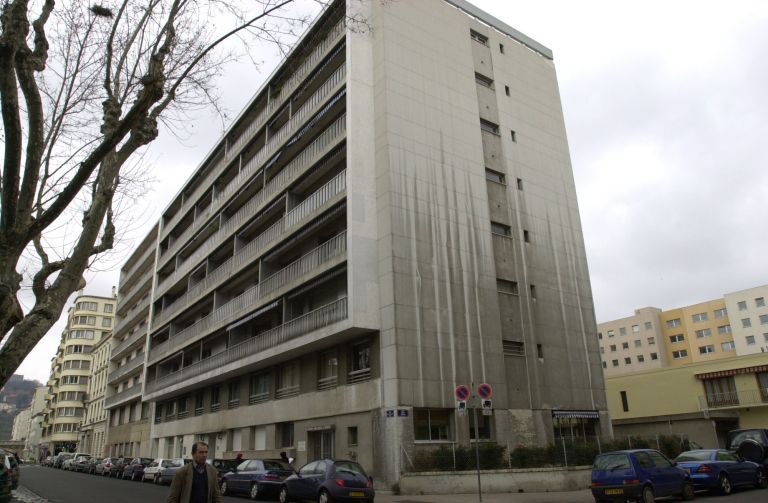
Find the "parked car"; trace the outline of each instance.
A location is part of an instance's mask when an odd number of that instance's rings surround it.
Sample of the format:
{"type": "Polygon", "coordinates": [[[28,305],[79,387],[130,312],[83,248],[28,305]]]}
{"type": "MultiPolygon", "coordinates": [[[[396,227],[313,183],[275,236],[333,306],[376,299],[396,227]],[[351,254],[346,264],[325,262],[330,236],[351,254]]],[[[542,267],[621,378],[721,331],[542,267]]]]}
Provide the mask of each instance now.
{"type": "Polygon", "coordinates": [[[12,496],[12,477],[10,473],[6,470],[0,470],[0,503],[10,503],[12,496]]]}
{"type": "Polygon", "coordinates": [[[95,468],[97,464],[101,461],[101,458],[95,457],[91,457],[83,468],[82,471],[85,473],[91,474],[95,474],[95,468]]]}
{"type": "Polygon", "coordinates": [[[13,452],[4,449],[0,449],[0,456],[2,456],[2,469],[0,472],[3,472],[9,475],[11,489],[16,489],[18,486],[20,477],[19,464],[16,457],[13,452]]]}
{"type": "Polygon", "coordinates": [[[768,486],[768,478],[765,473],[765,469],[759,464],[746,460],[727,450],[715,449],[684,451],[675,460],[676,464],[690,473],[695,489],[716,491],[724,495],[729,495],[734,487],[749,486],[764,488],[768,486]]]}
{"type": "Polygon", "coordinates": [[[138,457],[130,460],[125,466],[123,471],[122,478],[139,481],[143,480],[143,473],[146,466],[152,463],[152,458],[142,458],[138,457]]]}
{"type": "Polygon", "coordinates": [[[608,452],[596,456],[593,464],[591,478],[591,490],[596,502],[624,502],[628,500],[651,503],[658,497],[667,496],[679,496],[686,501],[694,498],[694,485],[688,472],[677,466],[658,451],[650,449],[637,449],[608,452]]]}
{"type": "Polygon", "coordinates": [[[92,457],[89,455],[80,455],[72,460],[70,466],[71,471],[81,472],[85,472],[88,465],[92,457]]]}
{"type": "Polygon", "coordinates": [[[74,471],[74,464],[77,459],[83,456],[87,456],[90,457],[90,455],[84,452],[76,452],[71,454],[72,455],[61,463],[61,468],[65,470],[74,471]]]}
{"type": "Polygon", "coordinates": [[[372,503],[374,499],[373,479],[365,473],[361,465],[352,461],[341,460],[321,459],[309,463],[300,468],[298,472],[288,477],[282,482],[279,493],[279,502],[284,503],[291,501],[311,499],[320,503],[362,501],[372,503]]]}
{"type": "Polygon", "coordinates": [[[52,467],[54,458],[53,456],[48,456],[42,460],[40,464],[45,467],[52,467]]]}
{"type": "Polygon", "coordinates": [[[62,467],[63,462],[71,458],[75,455],[71,453],[58,453],[54,458],[52,467],[56,468],[61,469],[62,467]]]}
{"type": "Polygon", "coordinates": [[[172,480],[176,473],[180,468],[186,464],[191,463],[192,459],[186,459],[180,460],[176,459],[170,467],[164,468],[160,471],[160,478],[156,481],[160,484],[171,484],[172,480]]]}
{"type": "Polygon", "coordinates": [[[96,475],[109,476],[112,464],[116,462],[119,458],[109,457],[105,457],[96,463],[94,472],[96,475]]]}
{"type": "Polygon", "coordinates": [[[160,473],[162,469],[172,467],[176,463],[178,463],[180,467],[183,462],[181,458],[172,459],[166,458],[158,458],[145,467],[142,480],[146,481],[146,479],[155,483],[160,483],[160,473]]]}
{"type": "Polygon", "coordinates": [[[133,458],[127,457],[121,457],[112,463],[109,469],[109,477],[122,478],[124,469],[127,465],[127,464],[131,462],[133,458]]]}
{"type": "Polygon", "coordinates": [[[241,462],[234,459],[209,459],[208,462],[210,464],[217,470],[217,478],[220,484],[223,475],[235,469],[241,462]]]}
{"type": "Polygon", "coordinates": [[[760,464],[768,470],[768,429],[762,428],[755,428],[751,429],[729,430],[726,447],[744,459],[760,464]]]}
{"type": "Polygon", "coordinates": [[[268,494],[277,495],[283,480],[295,473],[289,464],[279,459],[250,459],[242,461],[236,468],[222,476],[220,486],[222,495],[229,494],[246,494],[252,499],[268,494]]]}

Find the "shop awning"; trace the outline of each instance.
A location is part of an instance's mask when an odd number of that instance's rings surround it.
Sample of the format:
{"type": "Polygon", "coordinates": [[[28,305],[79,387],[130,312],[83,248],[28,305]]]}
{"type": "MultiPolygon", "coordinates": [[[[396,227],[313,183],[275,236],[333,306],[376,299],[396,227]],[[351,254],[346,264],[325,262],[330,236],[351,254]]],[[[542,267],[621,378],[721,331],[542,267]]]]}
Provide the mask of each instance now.
{"type": "Polygon", "coordinates": [[[599,411],[581,410],[552,410],[552,418],[568,418],[591,419],[599,419],[599,411]]]}
{"type": "Polygon", "coordinates": [[[734,369],[729,369],[717,371],[695,374],[695,377],[702,380],[707,379],[712,379],[722,377],[734,376],[736,375],[757,373],[768,372],[768,365],[761,365],[755,366],[734,369]]]}

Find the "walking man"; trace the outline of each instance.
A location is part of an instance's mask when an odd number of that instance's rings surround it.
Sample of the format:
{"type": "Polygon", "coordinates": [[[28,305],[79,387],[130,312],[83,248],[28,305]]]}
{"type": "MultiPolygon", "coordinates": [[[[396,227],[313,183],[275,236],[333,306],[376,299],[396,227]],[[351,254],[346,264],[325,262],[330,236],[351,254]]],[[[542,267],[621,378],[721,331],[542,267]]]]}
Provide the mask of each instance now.
{"type": "Polygon", "coordinates": [[[192,444],[192,463],[187,464],[177,471],[173,479],[167,503],[223,503],[217,480],[217,470],[207,463],[208,445],[202,441],[192,444]]]}

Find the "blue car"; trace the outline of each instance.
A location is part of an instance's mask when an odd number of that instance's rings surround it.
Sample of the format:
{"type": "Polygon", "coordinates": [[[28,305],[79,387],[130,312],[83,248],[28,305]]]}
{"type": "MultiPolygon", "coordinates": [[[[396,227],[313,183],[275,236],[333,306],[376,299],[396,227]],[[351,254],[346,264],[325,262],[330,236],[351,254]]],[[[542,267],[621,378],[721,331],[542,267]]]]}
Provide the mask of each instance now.
{"type": "Polygon", "coordinates": [[[714,449],[706,449],[704,450],[694,450],[681,453],[675,460],[678,466],[688,471],[696,489],[716,491],[724,495],[730,494],[734,487],[749,486],[764,488],[768,485],[768,478],[763,467],[756,463],[742,459],[733,453],[726,450],[714,449]]]}
{"type": "Polygon", "coordinates": [[[279,459],[248,459],[243,461],[235,468],[221,477],[221,495],[236,494],[245,494],[254,500],[263,495],[277,495],[282,482],[294,472],[289,464],[279,459]]]}
{"type": "Polygon", "coordinates": [[[597,503],[636,501],[643,503],[653,503],[656,497],[678,496],[685,500],[691,500],[695,496],[693,483],[687,471],[677,466],[658,451],[649,449],[637,449],[611,452],[598,455],[594,461],[591,478],[591,491],[597,503]]]}
{"type": "Polygon", "coordinates": [[[373,487],[373,479],[369,477],[357,462],[342,460],[320,459],[306,464],[295,474],[287,478],[280,487],[279,498],[280,503],[284,503],[310,500],[325,503],[335,502],[340,503],[356,502],[373,503],[375,495],[373,487]]]}

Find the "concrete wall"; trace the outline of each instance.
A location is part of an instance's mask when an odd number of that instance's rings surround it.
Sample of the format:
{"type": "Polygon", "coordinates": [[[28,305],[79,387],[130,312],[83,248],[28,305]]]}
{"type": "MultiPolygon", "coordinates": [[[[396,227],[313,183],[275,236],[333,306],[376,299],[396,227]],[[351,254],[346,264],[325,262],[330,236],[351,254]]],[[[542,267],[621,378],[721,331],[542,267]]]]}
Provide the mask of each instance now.
{"type": "MultiPolygon", "coordinates": [[[[588,488],[590,484],[591,467],[575,467],[571,468],[548,468],[481,471],[481,485],[483,493],[499,493],[572,491],[588,488]]],[[[477,492],[477,472],[473,471],[447,472],[406,473],[401,476],[399,486],[402,495],[434,494],[467,494],[469,500],[471,494],[477,492]]]]}

